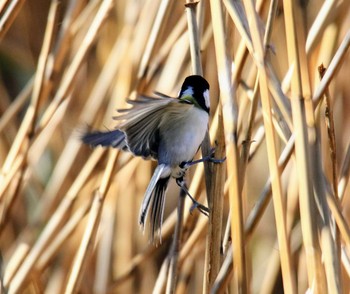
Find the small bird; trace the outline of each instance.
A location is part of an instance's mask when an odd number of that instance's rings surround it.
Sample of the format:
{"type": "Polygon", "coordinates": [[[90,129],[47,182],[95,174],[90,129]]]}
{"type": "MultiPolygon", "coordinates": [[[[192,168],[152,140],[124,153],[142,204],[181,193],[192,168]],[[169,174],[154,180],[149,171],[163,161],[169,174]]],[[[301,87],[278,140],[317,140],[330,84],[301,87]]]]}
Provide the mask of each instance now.
{"type": "Polygon", "coordinates": [[[164,209],[165,195],[170,178],[175,178],[177,183],[190,197],[195,204],[191,209],[198,208],[202,213],[207,214],[208,209],[194,200],[187,190],[184,180],[184,176],[188,167],[199,162],[210,160],[215,161],[211,155],[196,161],[192,161],[201,145],[208,127],[210,106],[209,83],[200,75],[191,75],[186,78],[183,83],[177,99],[164,95],[158,95],[161,97],[151,97],[141,96],[135,100],[126,101],[133,106],[128,109],[117,110],[121,114],[113,118],[120,122],[114,131],[96,131],[82,135],[82,141],[94,147],[100,145],[105,147],[109,146],[131,152],[134,156],[141,156],[146,159],[155,159],[158,163],[145,193],[140,211],[139,222],[143,230],[149,211],[150,213],[150,240],[154,242],[156,232],[160,241],[164,209]]]}

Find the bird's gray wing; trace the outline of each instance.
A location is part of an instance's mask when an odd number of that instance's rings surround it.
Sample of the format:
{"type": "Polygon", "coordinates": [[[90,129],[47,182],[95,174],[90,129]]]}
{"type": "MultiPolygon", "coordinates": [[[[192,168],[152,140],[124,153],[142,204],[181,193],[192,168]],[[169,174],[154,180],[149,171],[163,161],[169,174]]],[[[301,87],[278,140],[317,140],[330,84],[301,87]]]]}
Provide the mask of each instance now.
{"type": "Polygon", "coordinates": [[[166,108],[170,105],[178,102],[178,100],[173,98],[154,98],[142,96],[135,100],[128,100],[128,103],[132,105],[132,107],[128,109],[119,110],[120,115],[113,118],[121,121],[117,128],[125,133],[125,138],[128,149],[135,155],[147,158],[151,157],[155,159],[158,159],[159,133],[159,127],[163,116],[166,115],[166,108]]]}
{"type": "Polygon", "coordinates": [[[126,145],[125,138],[125,134],[121,131],[117,129],[116,130],[108,131],[98,131],[88,132],[84,134],[81,138],[82,142],[89,145],[93,147],[100,145],[104,147],[108,147],[110,146],[115,148],[124,149],[126,145]]]}

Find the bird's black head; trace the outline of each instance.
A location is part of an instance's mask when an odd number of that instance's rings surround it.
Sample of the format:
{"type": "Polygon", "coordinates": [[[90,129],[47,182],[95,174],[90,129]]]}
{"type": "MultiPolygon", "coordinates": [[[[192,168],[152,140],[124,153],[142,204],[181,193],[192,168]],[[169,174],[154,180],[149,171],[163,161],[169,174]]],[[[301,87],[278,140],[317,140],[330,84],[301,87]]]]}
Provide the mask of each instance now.
{"type": "Polygon", "coordinates": [[[198,107],[199,107],[209,113],[210,109],[209,83],[201,76],[197,75],[192,75],[187,77],[186,78],[179,94],[179,99],[184,102],[193,104],[198,107]]]}

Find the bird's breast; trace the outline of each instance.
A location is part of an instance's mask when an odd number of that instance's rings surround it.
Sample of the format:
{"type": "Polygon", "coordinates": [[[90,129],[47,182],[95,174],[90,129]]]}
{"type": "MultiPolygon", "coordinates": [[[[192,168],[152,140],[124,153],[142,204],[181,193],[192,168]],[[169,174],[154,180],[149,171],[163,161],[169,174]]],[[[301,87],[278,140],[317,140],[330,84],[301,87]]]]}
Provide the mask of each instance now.
{"type": "Polygon", "coordinates": [[[161,141],[159,147],[159,162],[175,167],[184,162],[192,160],[201,144],[204,138],[208,125],[209,116],[206,112],[196,107],[192,106],[192,107],[181,112],[174,113],[170,112],[168,116],[164,118],[164,122],[160,129],[161,133],[161,141]]]}

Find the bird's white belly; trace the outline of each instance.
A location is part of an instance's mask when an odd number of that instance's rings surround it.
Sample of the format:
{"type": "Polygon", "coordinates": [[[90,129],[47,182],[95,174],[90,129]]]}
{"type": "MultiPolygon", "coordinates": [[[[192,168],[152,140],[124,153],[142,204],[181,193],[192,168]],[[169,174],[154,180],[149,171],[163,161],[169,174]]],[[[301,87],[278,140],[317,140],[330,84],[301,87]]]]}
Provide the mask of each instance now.
{"type": "Polygon", "coordinates": [[[163,137],[165,135],[167,139],[162,142],[162,145],[166,147],[161,149],[166,150],[166,152],[160,155],[160,161],[167,161],[166,163],[174,168],[183,162],[186,162],[192,160],[203,140],[208,126],[208,114],[204,111],[193,106],[193,108],[185,112],[179,117],[174,117],[169,119],[169,123],[164,130],[163,137]]]}

